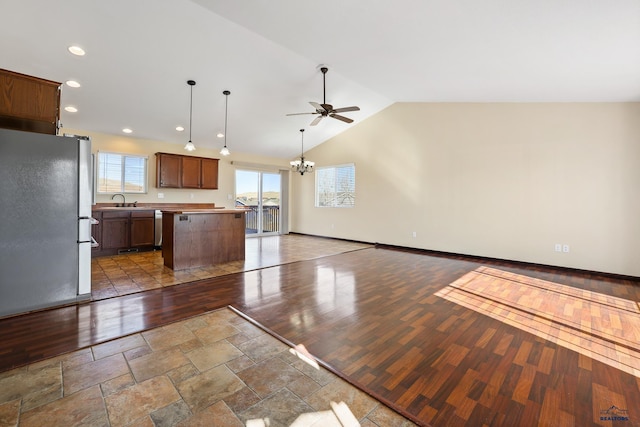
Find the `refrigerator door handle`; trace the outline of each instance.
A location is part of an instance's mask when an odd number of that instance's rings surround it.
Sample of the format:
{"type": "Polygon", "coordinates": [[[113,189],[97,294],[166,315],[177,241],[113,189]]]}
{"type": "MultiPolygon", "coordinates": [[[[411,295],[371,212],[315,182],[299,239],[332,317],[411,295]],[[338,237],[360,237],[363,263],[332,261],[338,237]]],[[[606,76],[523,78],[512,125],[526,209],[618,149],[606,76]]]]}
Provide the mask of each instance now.
{"type": "Polygon", "coordinates": [[[78,137],[78,195],[79,199],[78,216],[82,218],[87,218],[91,216],[92,196],[92,176],[91,153],[91,143],[89,139],[81,137],[78,137]]]}

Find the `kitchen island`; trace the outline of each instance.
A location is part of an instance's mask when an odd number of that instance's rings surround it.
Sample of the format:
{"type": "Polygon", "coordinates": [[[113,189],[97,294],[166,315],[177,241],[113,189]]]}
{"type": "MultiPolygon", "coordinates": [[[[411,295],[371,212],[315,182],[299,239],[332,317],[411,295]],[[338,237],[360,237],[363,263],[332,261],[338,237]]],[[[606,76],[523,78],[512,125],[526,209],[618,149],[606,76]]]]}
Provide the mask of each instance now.
{"type": "Polygon", "coordinates": [[[162,210],[162,254],[165,266],[174,270],[213,266],[217,264],[245,259],[245,211],[234,209],[194,209],[190,210],[162,210]]]}

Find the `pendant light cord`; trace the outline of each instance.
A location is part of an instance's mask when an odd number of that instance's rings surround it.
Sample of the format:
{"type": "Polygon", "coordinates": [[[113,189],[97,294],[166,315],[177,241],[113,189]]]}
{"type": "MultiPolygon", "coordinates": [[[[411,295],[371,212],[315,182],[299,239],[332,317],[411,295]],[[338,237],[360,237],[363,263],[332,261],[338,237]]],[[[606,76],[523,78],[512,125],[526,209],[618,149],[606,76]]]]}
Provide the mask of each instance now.
{"type": "Polygon", "coordinates": [[[190,101],[190,113],[189,132],[189,142],[192,142],[192,103],[193,85],[190,84],[190,94],[191,92],[190,101]]]}
{"type": "Polygon", "coordinates": [[[228,105],[228,95],[230,94],[229,90],[224,92],[225,96],[225,123],[224,142],[224,147],[227,147],[227,125],[228,105]]]}
{"type": "Polygon", "coordinates": [[[230,153],[229,149],[227,147],[227,135],[228,129],[227,131],[228,119],[228,95],[230,95],[230,91],[228,90],[224,90],[223,93],[225,96],[225,107],[224,130],[224,146],[220,152],[220,154],[224,156],[228,156],[230,153]]]}

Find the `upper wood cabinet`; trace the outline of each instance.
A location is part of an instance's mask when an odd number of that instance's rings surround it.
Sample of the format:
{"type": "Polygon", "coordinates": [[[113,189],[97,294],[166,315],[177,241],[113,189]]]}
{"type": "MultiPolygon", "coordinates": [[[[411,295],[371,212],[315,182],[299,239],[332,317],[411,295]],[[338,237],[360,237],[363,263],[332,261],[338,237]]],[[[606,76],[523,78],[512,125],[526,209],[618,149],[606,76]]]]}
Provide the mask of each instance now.
{"type": "Polygon", "coordinates": [[[156,168],[157,174],[156,187],[161,188],[181,188],[181,179],[182,165],[181,156],[172,154],[160,153],[156,153],[156,168]]]}
{"type": "Polygon", "coordinates": [[[165,153],[156,153],[156,186],[159,188],[180,188],[203,189],[218,189],[218,165],[219,159],[196,157],[165,153]]]}
{"type": "Polygon", "coordinates": [[[61,83],[51,81],[6,70],[0,68],[0,128],[5,128],[57,135],[59,119],[60,91],[61,83]]]}
{"type": "Polygon", "coordinates": [[[202,158],[201,161],[201,188],[206,189],[218,189],[218,159],[202,158]]]}
{"type": "Polygon", "coordinates": [[[201,188],[201,158],[195,157],[184,156],[182,159],[182,188],[201,188]]]}

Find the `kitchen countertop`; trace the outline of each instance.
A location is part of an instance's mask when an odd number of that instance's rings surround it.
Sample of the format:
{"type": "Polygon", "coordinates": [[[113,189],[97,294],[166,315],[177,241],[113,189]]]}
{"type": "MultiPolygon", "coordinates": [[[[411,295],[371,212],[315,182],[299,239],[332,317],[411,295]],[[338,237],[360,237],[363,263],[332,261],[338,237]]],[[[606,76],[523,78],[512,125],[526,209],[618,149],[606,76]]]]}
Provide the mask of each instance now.
{"type": "Polygon", "coordinates": [[[121,211],[132,210],[136,211],[145,210],[180,210],[219,209],[225,207],[218,207],[213,203],[151,203],[139,202],[134,207],[133,203],[129,203],[125,206],[122,206],[118,203],[98,203],[92,206],[92,211],[121,211]]]}
{"type": "Polygon", "coordinates": [[[210,214],[233,213],[237,213],[246,212],[246,209],[226,209],[222,207],[221,208],[205,209],[162,209],[163,215],[164,213],[173,214],[210,214]]]}
{"type": "Polygon", "coordinates": [[[91,210],[98,211],[114,211],[112,210],[121,211],[129,211],[133,210],[138,211],[147,211],[152,210],[150,211],[156,210],[156,209],[152,207],[136,206],[118,207],[112,206],[108,206],[106,207],[95,207],[91,210]]]}

